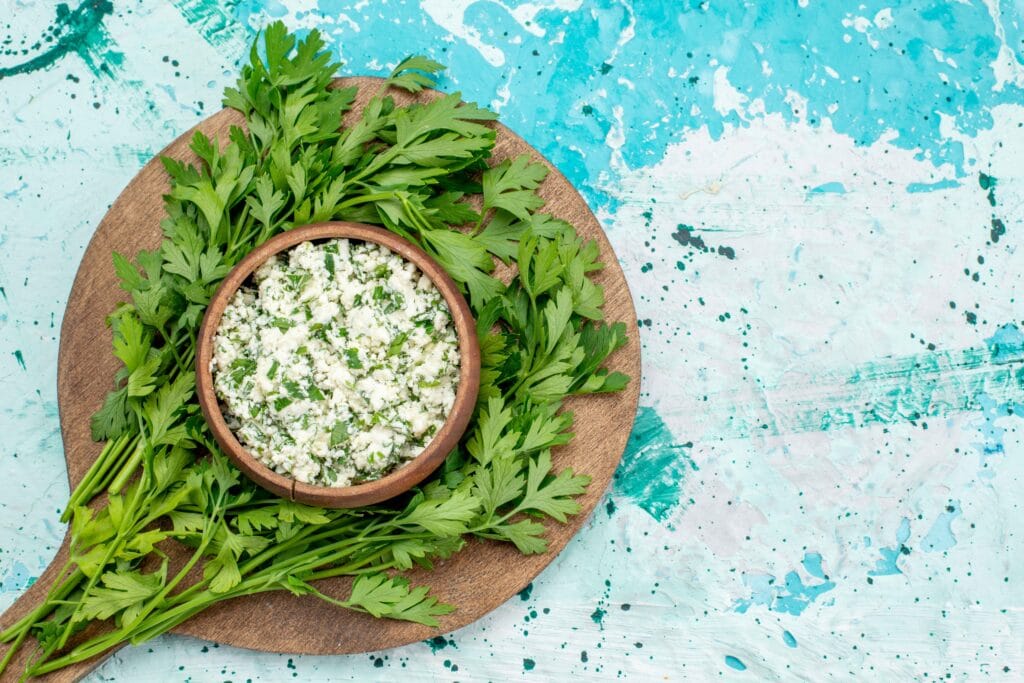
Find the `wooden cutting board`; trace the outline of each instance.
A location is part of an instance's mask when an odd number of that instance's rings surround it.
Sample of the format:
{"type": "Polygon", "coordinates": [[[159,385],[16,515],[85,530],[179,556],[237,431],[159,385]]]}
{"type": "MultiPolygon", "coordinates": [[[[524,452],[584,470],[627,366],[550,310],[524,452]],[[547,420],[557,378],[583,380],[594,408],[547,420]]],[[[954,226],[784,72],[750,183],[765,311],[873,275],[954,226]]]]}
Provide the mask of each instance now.
{"type": "MultiPolygon", "coordinates": [[[[393,648],[455,630],[480,618],[525,588],[546,566],[584,524],[605,491],[620,460],[634,420],[640,390],[640,348],[634,306],[622,271],[602,228],[581,197],[564,176],[516,134],[498,124],[495,162],[526,153],[552,169],[540,191],[548,212],[573,224],[582,236],[598,241],[605,268],[596,278],[605,290],[607,320],[626,322],[628,344],[611,357],[610,367],[633,378],[626,390],[617,394],[570,399],[566,407],[575,413],[575,440],[553,453],[556,468],[569,467],[594,479],[580,502],[584,510],[564,525],[549,522],[549,553],[524,557],[510,544],[473,541],[461,552],[428,572],[420,570],[409,573],[412,583],[430,585],[434,596],[459,608],[441,619],[440,630],[406,622],[373,619],[367,615],[335,608],[313,597],[297,597],[283,591],[238,599],[217,605],[176,628],[173,632],[256,650],[302,654],[349,654],[393,648]]],[[[87,248],[73,284],[61,330],[58,388],[61,427],[71,488],[79,482],[101,449],[89,435],[89,418],[101,404],[119,364],[111,353],[111,335],[103,320],[123,297],[112,266],[111,252],[133,255],[139,250],[156,248],[161,238],[159,223],[164,215],[162,195],[168,191],[168,180],[158,158],[153,158],[127,186],[104,217],[87,248]]],[[[242,117],[234,110],[222,110],[188,131],[160,153],[174,158],[196,160],[188,147],[194,129],[225,140],[230,125],[242,124],[242,117]]],[[[21,617],[43,598],[66,558],[68,537],[44,574],[0,619],[0,629],[21,617]]],[[[381,84],[376,78],[345,78],[336,80],[336,86],[361,86],[357,103],[349,118],[358,113],[381,84]]],[[[44,677],[51,681],[76,681],[100,664],[104,656],[44,677]]],[[[16,680],[32,650],[30,640],[11,664],[2,680],[16,680]]],[[[321,591],[338,597],[347,594],[349,581],[341,578],[323,581],[321,591]]],[[[392,93],[398,103],[434,99],[439,93],[430,90],[415,96],[402,92],[392,93]]]]}

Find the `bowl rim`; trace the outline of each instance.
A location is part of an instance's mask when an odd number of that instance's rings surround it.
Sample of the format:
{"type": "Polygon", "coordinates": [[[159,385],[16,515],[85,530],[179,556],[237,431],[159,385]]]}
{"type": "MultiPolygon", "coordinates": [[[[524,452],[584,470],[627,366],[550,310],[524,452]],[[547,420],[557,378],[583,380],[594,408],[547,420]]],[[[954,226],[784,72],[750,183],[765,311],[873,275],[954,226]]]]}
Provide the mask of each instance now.
{"type": "Polygon", "coordinates": [[[276,235],[251,251],[229,271],[209,302],[198,334],[195,366],[197,396],[204,417],[216,441],[237,467],[258,485],[284,498],[320,507],[347,508],[373,504],[398,496],[424,480],[439,467],[464,433],[474,412],[480,382],[480,353],[475,322],[468,304],[454,281],[439,263],[419,247],[400,236],[379,227],[352,222],[334,221],[301,226],[276,235]],[[214,389],[211,366],[214,338],[225,309],[241,285],[269,258],[304,242],[342,238],[379,244],[415,264],[436,286],[448,305],[457,332],[460,360],[459,380],[455,400],[445,422],[420,454],[406,464],[377,480],[345,487],[325,487],[299,482],[276,472],[252,455],[239,441],[226,422],[214,389]]]}

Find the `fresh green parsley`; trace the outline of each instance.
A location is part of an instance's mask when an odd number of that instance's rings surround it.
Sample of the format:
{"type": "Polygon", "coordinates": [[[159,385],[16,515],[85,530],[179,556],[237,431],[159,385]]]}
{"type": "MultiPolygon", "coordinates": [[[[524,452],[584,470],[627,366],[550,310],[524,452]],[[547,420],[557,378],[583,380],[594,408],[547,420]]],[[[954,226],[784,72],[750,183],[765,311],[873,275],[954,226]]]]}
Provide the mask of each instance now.
{"type": "MultiPolygon", "coordinates": [[[[269,590],[285,590],[369,614],[435,626],[454,608],[429,596],[427,586],[413,586],[399,573],[452,556],[472,537],[514,544],[524,554],[546,551],[544,518],[560,523],[576,512],[589,478],[555,466],[558,447],[571,441],[572,415],[561,408],[569,396],[621,390],[628,378],[604,368],[607,357],[625,343],[625,325],[603,321],[603,292],[591,276],[601,267],[596,244],[581,239],[570,225],[545,213],[537,191],[548,171],[523,156],[491,166],[495,114],[449,93],[427,102],[398,106],[388,92],[394,88],[415,92],[432,85],[441,65],[419,56],[401,62],[348,126],[338,126],[357,98],[356,87],[329,88],[338,68],[316,30],[300,41],[279,22],[267,27],[223,102],[246,119],[222,140],[194,134],[195,164],[162,158],[170,183],[161,246],[130,258],[112,256],[126,301],[110,314],[114,354],[122,364],[109,395],[91,422],[93,437],[106,443],[67,504],[63,518],[72,524],[69,567],[35,609],[0,633],[0,640],[11,644],[0,663],[1,672],[29,637],[37,643],[25,675],[42,675],[131,643],[145,642],[223,600],[269,590]],[[197,406],[193,371],[196,333],[211,296],[231,267],[265,239],[296,226],[330,219],[378,224],[415,242],[433,256],[466,292],[476,319],[482,359],[478,414],[459,445],[432,479],[401,500],[363,510],[321,510],[278,498],[241,476],[214,443],[197,406]],[[349,596],[325,595],[316,581],[338,575],[356,576],[349,596]],[[187,565],[170,567],[163,549],[178,542],[190,550],[187,565]],[[508,283],[495,276],[496,260],[512,265],[516,274],[508,283]],[[95,620],[109,621],[83,632],[95,620]]],[[[330,440],[347,439],[346,427],[334,427],[330,440]]],[[[241,381],[252,381],[247,368],[239,368],[241,381]]]]}

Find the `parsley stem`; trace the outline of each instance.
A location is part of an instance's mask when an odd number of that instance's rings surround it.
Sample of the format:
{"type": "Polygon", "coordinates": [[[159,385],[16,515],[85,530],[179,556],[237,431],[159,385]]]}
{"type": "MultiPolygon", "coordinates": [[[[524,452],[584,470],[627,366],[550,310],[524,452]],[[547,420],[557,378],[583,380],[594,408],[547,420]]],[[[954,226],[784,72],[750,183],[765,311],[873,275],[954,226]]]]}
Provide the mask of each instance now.
{"type": "Polygon", "coordinates": [[[95,462],[101,466],[89,472],[76,488],[72,495],[62,516],[62,521],[69,521],[73,514],[76,506],[88,503],[98,492],[106,488],[112,478],[117,474],[127,455],[136,446],[138,436],[127,432],[115,440],[108,441],[107,446],[95,462]]]}
{"type": "Polygon", "coordinates": [[[336,205],[335,210],[336,214],[345,209],[363,204],[376,202],[388,199],[392,199],[396,196],[394,192],[379,192],[363,195],[358,195],[346,201],[340,203],[336,205]]]}
{"type": "MultiPolygon", "coordinates": [[[[99,654],[122,642],[129,641],[136,645],[169,630],[212,604],[235,597],[282,589],[283,586],[266,582],[272,577],[283,573],[281,568],[269,567],[265,571],[248,578],[227,593],[217,594],[204,590],[190,596],[188,600],[157,613],[148,614],[130,627],[95,638],[80,645],[61,658],[38,663],[32,670],[35,675],[46,673],[99,654]]],[[[365,572],[368,564],[373,565],[370,571],[382,571],[394,566],[394,562],[378,563],[391,549],[385,548],[370,555],[341,566],[328,569],[311,575],[308,580],[313,580],[365,572]]],[[[334,553],[315,559],[315,564],[325,564],[344,556],[349,553],[334,553]]],[[[324,595],[314,589],[315,593],[334,604],[351,609],[359,608],[324,595]]],[[[297,562],[301,557],[289,558],[289,564],[293,565],[293,572],[302,571],[303,562],[297,562]]],[[[408,538],[409,534],[389,537],[373,537],[369,542],[408,538]]],[[[181,597],[201,585],[197,584],[190,590],[173,597],[181,597]]],[[[186,573],[195,564],[191,564],[181,572],[186,573]]],[[[425,533],[415,535],[427,538],[432,535],[425,533]]]]}
{"type": "MultiPolygon", "coordinates": [[[[130,497],[122,512],[122,518],[116,535],[113,540],[108,543],[102,560],[98,566],[101,570],[108,565],[116,554],[120,552],[124,544],[134,533],[132,526],[129,521],[133,522],[143,496],[143,492],[147,490],[151,479],[149,468],[144,467],[142,477],[138,484],[132,488],[130,497]]],[[[45,650],[40,661],[45,661],[53,651],[63,648],[71,635],[78,615],[84,603],[84,598],[88,596],[102,575],[101,571],[97,570],[89,579],[83,591],[83,599],[78,601],[62,632],[60,637],[55,643],[45,650]]],[[[135,453],[146,450],[141,442],[135,453]]]]}
{"type": "Polygon", "coordinates": [[[110,466],[110,453],[115,450],[118,444],[123,442],[127,436],[126,434],[116,440],[108,440],[92,465],[72,493],[61,517],[61,522],[67,522],[71,517],[74,507],[81,498],[88,496],[88,492],[92,491],[94,482],[101,477],[110,466]]]}
{"type": "Polygon", "coordinates": [[[0,675],[4,672],[12,659],[20,648],[22,643],[29,632],[29,628],[24,628],[19,632],[14,642],[10,644],[4,656],[0,661],[0,675]]]}
{"type": "MultiPolygon", "coordinates": [[[[364,567],[367,561],[357,562],[312,573],[307,580],[312,581],[341,576],[351,575],[364,567]]],[[[395,567],[394,561],[389,563],[377,564],[372,567],[373,572],[381,571],[395,567]]],[[[390,550],[378,552],[378,557],[386,554],[390,550]]]]}
{"type": "MultiPolygon", "coordinates": [[[[201,558],[215,533],[212,529],[216,528],[215,524],[210,524],[205,529],[200,542],[191,557],[170,582],[166,583],[162,590],[156,595],[152,597],[136,618],[136,624],[144,619],[158,607],[165,603],[167,597],[188,574],[201,558]]],[[[223,494],[217,506],[223,515],[223,494]]],[[[218,512],[214,512],[215,520],[218,512]]],[[[219,523],[224,524],[223,520],[219,523]]]]}
{"type": "Polygon", "coordinates": [[[145,446],[141,440],[140,440],[126,463],[121,469],[108,488],[109,493],[114,494],[119,493],[133,475],[142,462],[145,446]]]}
{"type": "Polygon", "coordinates": [[[117,456],[113,461],[102,479],[96,482],[87,498],[82,499],[83,503],[95,496],[99,492],[107,488],[123,466],[128,457],[138,445],[139,435],[130,435],[131,437],[120,450],[117,456]]]}
{"type": "MultiPolygon", "coordinates": [[[[0,634],[0,642],[8,642],[19,633],[26,630],[33,625],[50,614],[55,608],[57,603],[65,598],[81,581],[84,576],[80,569],[76,569],[52,588],[43,603],[34,610],[20,619],[0,634]]],[[[59,574],[65,573],[70,568],[71,562],[69,559],[59,574]]]]}

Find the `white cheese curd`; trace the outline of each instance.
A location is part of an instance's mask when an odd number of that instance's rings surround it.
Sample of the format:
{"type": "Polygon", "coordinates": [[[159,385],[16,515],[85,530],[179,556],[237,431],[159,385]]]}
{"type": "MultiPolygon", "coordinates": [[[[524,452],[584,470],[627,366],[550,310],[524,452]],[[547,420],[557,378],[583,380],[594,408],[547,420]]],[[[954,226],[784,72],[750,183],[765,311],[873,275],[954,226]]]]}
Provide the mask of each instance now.
{"type": "Polygon", "coordinates": [[[326,486],[346,486],[380,478],[419,455],[445,421],[454,401],[459,375],[458,340],[447,304],[433,283],[411,263],[380,245],[342,239],[319,243],[305,242],[268,260],[253,275],[254,285],[241,287],[225,310],[215,337],[211,372],[225,418],[241,443],[258,459],[279,473],[305,483],[326,486]]]}

